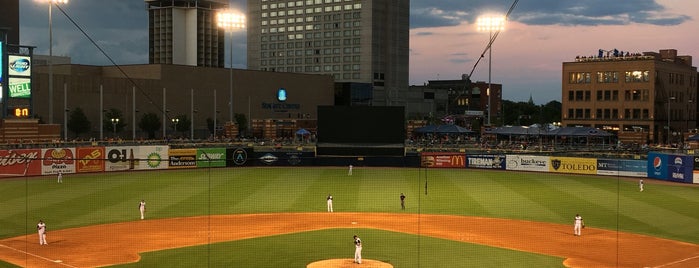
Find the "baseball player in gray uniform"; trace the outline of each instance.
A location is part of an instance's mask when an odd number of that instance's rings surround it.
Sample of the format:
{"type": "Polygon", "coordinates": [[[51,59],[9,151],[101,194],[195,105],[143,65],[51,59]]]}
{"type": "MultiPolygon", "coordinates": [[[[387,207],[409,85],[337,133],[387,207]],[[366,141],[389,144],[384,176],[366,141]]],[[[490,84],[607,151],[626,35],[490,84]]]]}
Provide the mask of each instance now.
{"type": "Polygon", "coordinates": [[[580,236],[581,234],[581,229],[585,227],[583,219],[579,214],[576,214],[576,215],[574,219],[574,235],[576,236],[580,236]]]}
{"type": "Polygon", "coordinates": [[[330,194],[329,194],[326,199],[327,199],[327,211],[329,212],[333,212],[333,196],[330,194]]]}

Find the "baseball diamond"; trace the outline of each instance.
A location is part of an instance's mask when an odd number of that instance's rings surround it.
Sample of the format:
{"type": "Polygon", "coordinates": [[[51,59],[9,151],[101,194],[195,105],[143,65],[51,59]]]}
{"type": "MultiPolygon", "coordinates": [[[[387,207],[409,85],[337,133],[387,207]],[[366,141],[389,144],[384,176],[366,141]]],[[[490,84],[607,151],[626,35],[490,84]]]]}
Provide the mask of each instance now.
{"type": "Polygon", "coordinates": [[[352,177],[347,177],[347,167],[250,167],[152,171],[132,171],[95,174],[73,174],[67,182],[57,184],[55,176],[3,179],[0,220],[6,228],[0,229],[0,260],[20,267],[60,267],[147,266],[190,267],[208,263],[214,266],[282,267],[280,263],[300,267],[327,260],[342,265],[342,260],[351,259],[354,248],[350,238],[355,233],[362,239],[364,260],[399,267],[451,267],[458,266],[501,267],[505,262],[512,267],[551,267],[552,260],[563,267],[699,267],[699,249],[696,211],[699,207],[697,187],[646,179],[646,190],[639,193],[637,179],[629,178],[457,169],[374,168],[355,167],[352,177]],[[51,227],[47,245],[39,245],[35,226],[39,217],[51,227]],[[576,213],[585,217],[586,227],[580,236],[573,235],[573,219],[576,213]],[[142,200],[148,201],[148,214],[142,221],[136,205],[142,200]],[[328,193],[332,193],[335,211],[328,214],[326,204],[328,193]],[[397,197],[402,193],[411,198],[403,210],[397,197]],[[277,260],[263,259],[263,252],[253,250],[271,251],[277,260]],[[167,261],[158,252],[179,256],[176,261],[167,261]],[[470,248],[479,245],[501,250],[497,252],[470,248]],[[533,256],[512,258],[508,254],[533,253],[533,256]],[[262,248],[250,247],[259,240],[262,248]],[[483,263],[481,259],[498,263],[483,263]]]}

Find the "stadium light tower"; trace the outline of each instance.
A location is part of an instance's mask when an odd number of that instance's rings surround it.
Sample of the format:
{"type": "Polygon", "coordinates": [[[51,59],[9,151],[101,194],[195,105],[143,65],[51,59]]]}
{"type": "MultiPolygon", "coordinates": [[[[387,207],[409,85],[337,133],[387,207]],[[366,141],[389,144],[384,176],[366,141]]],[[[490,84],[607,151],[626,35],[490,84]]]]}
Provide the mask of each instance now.
{"type": "Polygon", "coordinates": [[[478,18],[476,23],[478,31],[485,32],[489,32],[489,40],[488,51],[489,55],[488,80],[488,87],[487,91],[488,99],[487,110],[488,114],[487,119],[487,126],[491,125],[491,95],[492,83],[491,79],[492,69],[492,54],[493,32],[498,32],[504,30],[505,17],[501,15],[485,15],[478,18]]]}
{"type": "Polygon", "coordinates": [[[246,27],[246,20],[245,15],[233,10],[225,10],[217,13],[217,18],[218,26],[228,32],[230,37],[230,48],[229,52],[230,62],[229,77],[230,75],[229,84],[229,118],[231,122],[234,122],[233,105],[233,37],[234,30],[243,29],[246,27]]]}
{"type": "Polygon", "coordinates": [[[52,45],[53,41],[52,26],[52,6],[55,4],[64,4],[68,3],[68,0],[39,0],[42,2],[48,3],[48,9],[49,31],[49,49],[48,70],[49,74],[48,85],[48,110],[49,124],[53,124],[53,72],[52,45]]]}

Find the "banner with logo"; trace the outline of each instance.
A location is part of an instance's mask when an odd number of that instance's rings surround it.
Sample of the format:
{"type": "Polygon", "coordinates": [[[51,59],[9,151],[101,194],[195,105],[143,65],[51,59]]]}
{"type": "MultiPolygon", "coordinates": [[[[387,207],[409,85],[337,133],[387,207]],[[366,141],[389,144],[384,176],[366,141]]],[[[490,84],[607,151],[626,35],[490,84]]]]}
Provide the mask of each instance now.
{"type": "Polygon", "coordinates": [[[519,155],[506,155],[506,170],[528,171],[545,172],[549,172],[549,156],[541,156],[519,155]]]}
{"type": "Polygon", "coordinates": [[[19,149],[17,150],[0,150],[0,176],[7,177],[32,176],[41,175],[42,171],[41,154],[41,149],[19,149]]]}
{"type": "Polygon", "coordinates": [[[76,172],[80,173],[91,172],[103,172],[105,168],[105,162],[106,156],[104,147],[76,147],[76,172]]]}
{"type": "Polygon", "coordinates": [[[168,154],[169,168],[197,168],[197,149],[169,149],[168,154]]]}
{"type": "Polygon", "coordinates": [[[16,98],[31,98],[31,78],[24,78],[10,77],[8,83],[9,97],[16,98]]]}
{"type": "Polygon", "coordinates": [[[138,161],[136,161],[135,169],[143,170],[162,169],[168,169],[168,151],[169,146],[139,146],[134,153],[138,161]]]}
{"type": "Polygon", "coordinates": [[[597,175],[597,158],[585,158],[567,157],[563,157],[551,156],[550,159],[549,171],[552,172],[562,173],[579,174],[584,174],[597,175]]]}
{"type": "Polygon", "coordinates": [[[108,146],[104,148],[106,153],[105,171],[119,171],[132,170],[137,168],[138,163],[135,152],[139,151],[137,146],[108,146]]]}
{"type": "Polygon", "coordinates": [[[226,148],[198,148],[196,154],[196,167],[226,167],[226,148]]]}
{"type": "Polygon", "coordinates": [[[76,159],[75,148],[50,148],[48,149],[42,149],[42,175],[47,175],[58,174],[59,172],[64,174],[75,173],[75,167],[76,159]]]}
{"type": "Polygon", "coordinates": [[[648,177],[657,179],[674,181],[678,182],[693,183],[694,156],[678,155],[668,155],[655,152],[650,152],[648,155],[648,177]]]}
{"type": "Polygon", "coordinates": [[[314,152],[303,152],[299,151],[295,152],[254,152],[254,159],[257,165],[270,166],[283,166],[306,165],[312,165],[314,160],[315,156],[314,152]]]}
{"type": "Polygon", "coordinates": [[[254,157],[253,152],[254,154],[254,148],[249,147],[247,148],[226,148],[226,166],[230,167],[237,166],[243,166],[250,165],[255,161],[251,161],[250,157],[254,157]]]}
{"type": "Polygon", "coordinates": [[[28,56],[8,55],[8,76],[18,76],[31,77],[31,58],[28,56]]]}
{"type": "Polygon", "coordinates": [[[467,155],[467,162],[466,166],[469,168],[496,169],[505,169],[505,155],[467,155]]]}
{"type": "Polygon", "coordinates": [[[636,177],[648,177],[647,160],[637,160],[615,159],[597,159],[597,175],[613,176],[636,177]]]}
{"type": "Polygon", "coordinates": [[[466,167],[466,155],[463,153],[451,153],[429,152],[424,152],[420,154],[421,162],[421,167],[438,168],[462,168],[466,167]]]}

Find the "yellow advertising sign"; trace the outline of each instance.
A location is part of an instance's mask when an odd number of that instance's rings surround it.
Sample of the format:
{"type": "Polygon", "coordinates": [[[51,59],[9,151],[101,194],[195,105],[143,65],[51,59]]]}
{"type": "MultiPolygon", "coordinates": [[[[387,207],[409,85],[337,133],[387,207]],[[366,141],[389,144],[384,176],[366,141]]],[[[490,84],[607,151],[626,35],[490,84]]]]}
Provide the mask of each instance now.
{"type": "Polygon", "coordinates": [[[564,157],[550,157],[550,161],[549,170],[551,172],[563,173],[586,174],[597,174],[597,158],[586,158],[564,157]]]}

